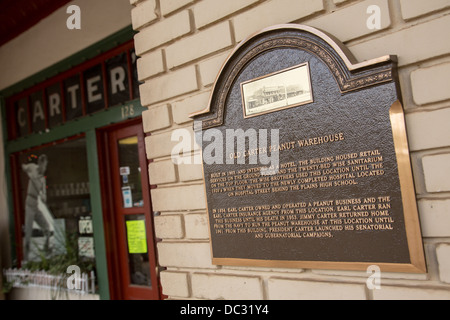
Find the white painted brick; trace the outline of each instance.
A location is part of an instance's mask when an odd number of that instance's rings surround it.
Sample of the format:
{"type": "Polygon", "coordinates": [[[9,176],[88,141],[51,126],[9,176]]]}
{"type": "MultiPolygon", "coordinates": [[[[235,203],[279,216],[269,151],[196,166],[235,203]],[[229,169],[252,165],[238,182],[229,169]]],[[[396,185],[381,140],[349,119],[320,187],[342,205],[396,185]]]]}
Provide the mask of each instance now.
{"type": "Polygon", "coordinates": [[[205,26],[235,12],[248,6],[258,1],[258,0],[231,0],[226,1],[208,0],[204,0],[194,6],[193,10],[197,29],[205,26]]]}
{"type": "Polygon", "coordinates": [[[174,297],[185,298],[190,296],[189,290],[188,277],[187,273],[176,272],[162,271],[160,274],[161,283],[164,295],[166,295],[170,297],[174,297]]]}
{"type": "Polygon", "coordinates": [[[142,29],[134,38],[136,54],[139,56],[143,53],[191,32],[190,18],[188,11],[182,11],[182,12],[142,29]]]}
{"type": "Polygon", "coordinates": [[[273,300],[339,300],[343,299],[348,300],[357,300],[366,299],[365,288],[365,284],[347,284],[341,283],[319,282],[299,280],[275,279],[277,278],[268,280],[268,299],[273,300]]]}
{"type": "Polygon", "coordinates": [[[439,244],[436,249],[437,261],[438,261],[439,271],[440,280],[445,283],[449,283],[450,285],[450,244],[446,244],[442,243],[444,244],[439,244]]]}
{"type": "Polygon", "coordinates": [[[424,171],[426,188],[428,192],[439,192],[450,191],[450,154],[443,154],[439,155],[435,155],[425,156],[422,160],[424,171]]]}
{"type": "Polygon", "coordinates": [[[446,30],[450,29],[450,14],[441,18],[433,20],[407,28],[397,32],[388,34],[368,41],[351,46],[349,48],[359,62],[360,61],[376,58],[390,54],[398,55],[399,62],[399,66],[403,66],[441,55],[450,53],[450,41],[440,41],[434,35],[442,34],[442,30],[446,30]]]}
{"type": "Polygon", "coordinates": [[[308,21],[308,25],[327,32],[331,34],[343,42],[351,40],[381,30],[388,28],[391,24],[389,9],[388,0],[367,0],[335,11],[330,14],[321,16],[319,18],[308,21]],[[380,8],[381,18],[381,22],[380,29],[369,29],[366,24],[370,15],[367,12],[367,8],[371,5],[375,5],[380,8]]]}
{"type": "Polygon", "coordinates": [[[149,136],[145,138],[146,149],[147,159],[155,159],[160,157],[167,156],[171,155],[172,150],[178,142],[171,140],[171,133],[164,133],[160,134],[156,134],[149,136]]]}
{"type": "Polygon", "coordinates": [[[203,169],[202,164],[198,163],[195,163],[194,158],[195,157],[191,157],[189,165],[185,162],[182,163],[178,165],[178,169],[180,180],[181,181],[185,182],[204,179],[203,178],[203,169]]]}
{"type": "Polygon", "coordinates": [[[373,291],[373,296],[374,300],[446,300],[450,299],[450,290],[446,289],[431,289],[427,288],[407,287],[398,287],[388,286],[381,284],[381,288],[373,291]]]}
{"type": "Polygon", "coordinates": [[[450,108],[426,112],[417,112],[406,115],[407,130],[410,148],[413,151],[450,146],[450,108]]]}
{"type": "Polygon", "coordinates": [[[208,219],[206,214],[189,214],[185,216],[185,226],[186,238],[191,239],[209,239],[209,234],[208,219]]]}
{"type": "Polygon", "coordinates": [[[171,160],[163,161],[151,162],[149,165],[149,170],[150,184],[154,185],[158,185],[168,183],[172,183],[177,181],[175,167],[171,160]]]}
{"type": "Polygon", "coordinates": [[[178,211],[189,210],[206,209],[206,202],[205,193],[203,185],[192,185],[190,186],[164,188],[160,188],[152,189],[151,191],[153,211],[178,211]]]}
{"type": "Polygon", "coordinates": [[[179,124],[183,124],[193,120],[189,115],[195,112],[201,111],[207,107],[209,102],[210,92],[202,92],[204,93],[197,94],[193,96],[188,97],[182,100],[179,100],[173,103],[172,104],[173,118],[175,123],[179,124]]]}
{"type": "Polygon", "coordinates": [[[172,159],[174,162],[178,160],[175,155],[178,151],[182,151],[183,153],[181,156],[187,156],[184,153],[189,153],[193,150],[199,150],[199,146],[194,142],[194,133],[192,127],[187,128],[183,128],[177,129],[177,131],[161,133],[162,134],[153,134],[145,138],[146,150],[148,160],[149,159],[155,159],[161,157],[167,156],[171,156],[173,151],[173,155],[172,159]]]}
{"type": "Polygon", "coordinates": [[[145,111],[142,113],[143,123],[143,128],[144,132],[151,132],[157,130],[166,128],[170,126],[171,124],[168,105],[162,105],[145,111]]]}
{"type": "Polygon", "coordinates": [[[157,246],[159,259],[158,260],[160,265],[166,267],[175,267],[198,268],[216,269],[217,267],[211,264],[210,244],[206,242],[189,242],[185,243],[175,242],[161,242],[157,244],[157,246]]]}
{"type": "Polygon", "coordinates": [[[231,33],[228,20],[217,25],[201,31],[191,36],[182,39],[174,43],[166,48],[166,53],[167,65],[169,69],[183,64],[232,45],[231,33]]]}
{"type": "Polygon", "coordinates": [[[237,300],[259,300],[263,299],[262,292],[262,283],[259,277],[251,277],[210,274],[193,274],[191,279],[192,285],[192,293],[195,298],[206,299],[237,300]]]}
{"type": "Polygon", "coordinates": [[[425,1],[421,0],[400,0],[402,13],[403,18],[406,20],[418,17],[422,15],[448,7],[450,7],[450,1],[446,0],[429,0],[425,1]]]}
{"type": "Polygon", "coordinates": [[[289,23],[308,16],[321,11],[324,9],[322,0],[305,0],[301,1],[295,0],[272,0],[264,2],[264,3],[233,18],[236,41],[240,41],[254,33],[266,27],[277,24],[284,23],[289,23]]]}
{"type": "Polygon", "coordinates": [[[132,18],[132,25],[134,30],[138,30],[140,28],[144,25],[149,23],[157,19],[158,17],[155,12],[156,4],[156,0],[147,0],[137,4],[137,6],[133,8],[131,12],[132,18]]]}
{"type": "Polygon", "coordinates": [[[411,81],[414,100],[416,104],[420,105],[450,99],[450,63],[446,63],[427,68],[423,68],[416,70],[411,73],[411,81]]]}
{"type": "Polygon", "coordinates": [[[182,7],[194,2],[194,0],[162,0],[160,2],[161,12],[164,16],[182,7]]]}
{"type": "MultiPolygon", "coordinates": [[[[196,60],[230,46],[231,38],[227,21],[213,25],[218,19],[222,19],[258,1],[248,0],[238,2],[210,0],[160,0],[161,14],[168,17],[156,22],[152,12],[142,16],[135,10],[132,26],[143,29],[136,37],[136,49],[142,57],[138,61],[139,78],[143,80],[154,77],[141,86],[142,105],[151,105],[196,91],[200,85],[207,86],[213,83],[228,53],[221,53],[205,60],[196,60]],[[161,75],[164,70],[162,51],[154,49],[167,43],[170,52],[169,69],[195,60],[198,65],[199,80],[194,66],[161,75]],[[189,12],[179,10],[191,4],[196,26],[206,29],[187,37],[192,30],[189,12]],[[212,32],[217,26],[227,30],[228,35],[223,39],[216,39],[212,32]],[[208,13],[207,7],[213,3],[217,6],[208,13]],[[211,30],[211,37],[200,35],[211,30]],[[150,22],[155,22],[147,27],[141,27],[150,22]]],[[[180,268],[198,268],[217,269],[211,262],[210,244],[205,242],[179,242],[183,237],[197,241],[209,239],[207,215],[203,213],[178,213],[184,211],[205,209],[206,203],[203,184],[152,189],[153,206],[156,211],[170,211],[178,214],[155,217],[155,235],[164,239],[179,239],[175,242],[158,242],[159,262],[161,266],[180,268]]],[[[368,41],[355,44],[350,48],[360,62],[388,54],[398,54],[402,66],[411,64],[450,53],[449,41],[436,41],[435,35],[450,29],[450,15],[404,28],[397,32],[383,34],[368,41]]],[[[182,272],[164,271],[160,273],[164,293],[172,297],[186,298],[190,297],[212,299],[262,299],[262,281],[258,277],[246,276],[193,273],[191,291],[189,274],[182,272]]],[[[295,21],[323,10],[323,0],[267,0],[247,11],[242,11],[232,18],[237,41],[269,25],[295,21]]],[[[284,274],[275,272],[267,283],[267,299],[366,299],[365,284],[335,283],[303,280],[281,279],[284,274]]],[[[407,124],[411,151],[450,147],[450,108],[425,112],[414,112],[407,115],[407,124]]],[[[361,11],[369,1],[332,0],[337,6],[334,12],[304,23],[330,32],[342,41],[347,41],[372,33],[365,26],[367,14],[361,11]]],[[[411,74],[411,85],[415,104],[422,105],[450,99],[450,91],[444,86],[450,82],[450,63],[415,70],[411,74]]],[[[449,237],[450,200],[426,200],[418,202],[424,237],[449,237]]],[[[407,287],[409,277],[399,279],[403,287],[397,287],[382,285],[382,289],[372,291],[375,299],[450,299],[450,290],[415,286],[407,287]]],[[[424,156],[423,163],[427,192],[450,191],[449,166],[449,154],[424,156]]],[[[173,121],[177,124],[189,123],[188,114],[204,109],[209,99],[209,93],[203,92],[172,103],[173,121]]],[[[403,18],[412,19],[449,6],[438,0],[401,0],[403,18]]],[[[177,141],[171,141],[171,132],[146,137],[147,158],[168,157],[177,141]]],[[[149,164],[151,184],[160,184],[177,182],[176,167],[169,159],[149,164]]],[[[171,125],[167,105],[148,110],[143,115],[146,132],[167,128],[171,125]],[[161,112],[152,116],[150,111],[161,107],[161,112]]],[[[436,249],[440,281],[450,284],[450,244],[439,244],[436,249]]],[[[201,165],[179,164],[177,177],[183,182],[202,179],[201,165]]],[[[390,27],[390,14],[383,15],[387,0],[374,0],[382,9],[382,29],[390,27]]],[[[139,7],[148,6],[155,0],[141,1],[130,0],[139,7]]],[[[330,274],[337,282],[339,277],[354,277],[352,274],[330,274]]]]}
{"type": "Polygon", "coordinates": [[[205,86],[211,85],[215,82],[219,72],[226,59],[229,55],[229,51],[221,54],[217,55],[210,59],[199,62],[199,67],[202,84],[205,86]]]}
{"type": "Polygon", "coordinates": [[[138,80],[142,81],[150,77],[161,73],[165,71],[164,68],[162,50],[157,50],[143,55],[137,60],[138,80]]]}
{"type": "Polygon", "coordinates": [[[184,237],[184,231],[182,217],[181,215],[162,215],[154,217],[154,221],[155,233],[156,237],[162,239],[180,239],[184,237]]]}
{"type": "Polygon", "coordinates": [[[423,237],[450,237],[450,200],[420,200],[418,203],[421,225],[422,233],[423,237]]]}
{"type": "Polygon", "coordinates": [[[194,91],[198,89],[196,71],[194,66],[190,66],[176,71],[165,74],[159,77],[148,80],[140,86],[140,96],[142,105],[145,106],[153,104],[157,102],[181,95],[187,93],[194,91]]]}

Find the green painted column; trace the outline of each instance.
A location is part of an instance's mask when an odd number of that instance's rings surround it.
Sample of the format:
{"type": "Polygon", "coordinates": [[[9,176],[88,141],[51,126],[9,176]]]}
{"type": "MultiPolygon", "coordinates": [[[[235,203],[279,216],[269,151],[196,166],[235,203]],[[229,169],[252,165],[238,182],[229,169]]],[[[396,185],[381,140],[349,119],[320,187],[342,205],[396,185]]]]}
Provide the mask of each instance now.
{"type": "Polygon", "coordinates": [[[92,216],[94,232],[95,254],[97,275],[96,275],[98,282],[100,299],[105,300],[109,300],[109,289],[108,272],[104,231],[101,198],[100,174],[98,160],[96,135],[95,128],[86,132],[86,140],[88,164],[88,170],[90,185],[92,216]]]}

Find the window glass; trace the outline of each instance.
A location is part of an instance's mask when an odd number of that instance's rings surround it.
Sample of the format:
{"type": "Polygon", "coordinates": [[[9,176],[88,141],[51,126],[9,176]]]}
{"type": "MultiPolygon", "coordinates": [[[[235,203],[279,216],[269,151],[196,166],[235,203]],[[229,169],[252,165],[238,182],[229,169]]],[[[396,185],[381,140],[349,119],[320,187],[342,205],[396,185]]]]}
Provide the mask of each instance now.
{"type": "Polygon", "coordinates": [[[108,81],[108,102],[110,107],[123,103],[130,100],[130,93],[129,84],[128,69],[127,54],[128,53],[124,52],[110,59],[105,62],[108,81]]]}
{"type": "Polygon", "coordinates": [[[125,221],[127,234],[128,259],[130,274],[130,283],[136,285],[151,286],[151,281],[148,250],[147,245],[147,239],[145,227],[146,226],[144,214],[139,215],[129,215],[125,216],[125,221]]]}
{"type": "Polygon", "coordinates": [[[95,256],[88,172],[86,145],[85,138],[78,138],[27,152],[23,152],[19,155],[20,183],[22,209],[23,237],[23,257],[22,264],[26,266],[55,268],[61,266],[60,272],[65,273],[68,265],[76,265],[81,268],[83,272],[89,272],[95,268],[95,256]]]}
{"type": "Polygon", "coordinates": [[[118,140],[119,162],[119,173],[121,177],[121,188],[124,208],[143,207],[142,185],[141,178],[141,169],[139,165],[138,142],[138,137],[136,136],[118,140]]]}
{"type": "Polygon", "coordinates": [[[83,114],[82,104],[81,91],[80,77],[78,74],[64,80],[64,96],[66,107],[66,119],[69,121],[81,117],[83,114]]]}
{"type": "Polygon", "coordinates": [[[49,128],[53,128],[63,123],[62,97],[61,96],[61,83],[57,83],[50,86],[46,89],[47,108],[48,122],[49,128]]]}
{"type": "Polygon", "coordinates": [[[15,116],[17,132],[17,136],[20,137],[27,135],[29,132],[29,124],[28,105],[27,98],[23,98],[15,103],[15,116]]]}
{"type": "Polygon", "coordinates": [[[104,86],[103,79],[102,65],[100,64],[86,70],[83,74],[85,85],[85,90],[86,92],[85,97],[87,108],[87,113],[92,113],[103,110],[105,107],[104,86]]]}
{"type": "Polygon", "coordinates": [[[34,93],[30,95],[31,113],[32,131],[35,133],[44,132],[46,127],[46,117],[44,107],[42,90],[34,93]]]}

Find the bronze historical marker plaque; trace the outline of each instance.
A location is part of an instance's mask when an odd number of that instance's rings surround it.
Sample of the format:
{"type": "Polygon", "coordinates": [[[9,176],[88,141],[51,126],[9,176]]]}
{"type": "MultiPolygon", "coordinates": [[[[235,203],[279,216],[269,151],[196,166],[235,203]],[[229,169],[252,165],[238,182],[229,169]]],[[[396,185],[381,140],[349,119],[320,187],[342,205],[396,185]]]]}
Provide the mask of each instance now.
{"type": "Polygon", "coordinates": [[[399,86],[395,56],[388,56],[357,64],[344,47],[328,35],[316,29],[298,25],[282,25],[266,29],[241,43],[228,58],[215,82],[208,109],[194,115],[196,140],[202,146],[204,174],[213,260],[213,264],[364,270],[371,265],[378,265],[383,271],[426,272],[399,86]]]}

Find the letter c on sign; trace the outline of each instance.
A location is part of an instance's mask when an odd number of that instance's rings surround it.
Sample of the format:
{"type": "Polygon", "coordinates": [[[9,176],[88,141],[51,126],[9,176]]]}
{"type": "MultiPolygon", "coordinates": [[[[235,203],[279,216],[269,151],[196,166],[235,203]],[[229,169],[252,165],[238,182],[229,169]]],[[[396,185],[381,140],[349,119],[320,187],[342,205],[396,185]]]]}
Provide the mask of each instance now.
{"type": "Polygon", "coordinates": [[[21,109],[18,109],[17,115],[18,125],[19,123],[20,127],[24,127],[27,123],[26,122],[26,118],[24,118],[25,110],[24,108],[20,108],[21,109]]]}

